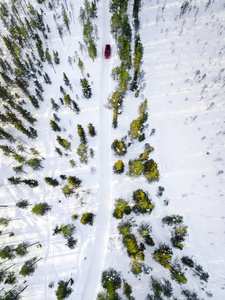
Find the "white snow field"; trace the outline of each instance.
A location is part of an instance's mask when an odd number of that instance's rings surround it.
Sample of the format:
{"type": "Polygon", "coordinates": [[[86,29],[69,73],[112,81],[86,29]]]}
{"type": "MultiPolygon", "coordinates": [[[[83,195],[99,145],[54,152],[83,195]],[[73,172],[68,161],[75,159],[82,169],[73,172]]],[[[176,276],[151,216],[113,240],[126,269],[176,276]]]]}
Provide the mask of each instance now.
{"type": "MultiPolygon", "coordinates": [[[[55,70],[45,62],[44,69],[50,76],[52,84],[47,86],[42,79],[44,91],[44,100],[37,111],[28,103],[28,107],[38,121],[35,127],[38,132],[37,140],[29,140],[17,130],[9,128],[28,152],[31,147],[36,148],[44,158],[41,170],[34,171],[27,166],[23,169],[28,173],[20,176],[39,180],[39,186],[33,189],[24,185],[10,185],[7,178],[15,175],[12,169],[17,163],[10,157],[5,156],[0,151],[0,205],[8,205],[1,208],[0,218],[6,217],[12,219],[7,228],[0,225],[3,232],[14,232],[14,236],[0,235],[1,247],[24,242],[34,243],[39,242],[42,247],[31,246],[27,257],[1,262],[0,268],[15,264],[12,269],[18,273],[25,260],[34,257],[41,258],[33,275],[25,277],[18,275],[18,285],[28,285],[22,294],[22,300],[55,300],[58,280],[74,279],[73,291],[67,299],[86,300],[95,300],[101,290],[101,275],[104,270],[111,267],[117,270],[132,287],[132,296],[137,300],[144,300],[150,291],[149,282],[150,276],[170,279],[170,273],[151,258],[155,248],[145,247],[145,264],[151,268],[149,274],[142,273],[136,277],[131,273],[131,262],[117,229],[119,221],[112,217],[115,199],[122,198],[130,201],[134,190],[141,189],[148,192],[155,207],[150,215],[132,215],[132,220],[138,226],[142,221],[150,223],[155,244],[165,243],[171,246],[171,229],[162,225],[162,218],[175,213],[183,216],[183,223],[188,226],[188,235],[185,239],[183,250],[173,248],[173,259],[187,255],[203,267],[204,271],[209,273],[209,281],[203,283],[188,270],[185,275],[189,281],[183,287],[197,293],[200,299],[225,300],[225,160],[225,92],[225,51],[224,40],[225,18],[225,4],[219,0],[190,0],[190,10],[180,15],[181,0],[142,0],[140,15],[141,26],[139,31],[144,48],[143,65],[144,77],[138,98],[129,90],[124,100],[122,114],[118,116],[118,129],[112,128],[112,111],[106,108],[107,98],[115,89],[116,83],[111,76],[111,70],[120,64],[115,42],[110,32],[109,0],[98,0],[98,17],[92,21],[98,28],[97,50],[98,56],[94,63],[83,48],[82,24],[79,20],[80,7],[84,5],[82,0],[68,1],[71,35],[64,27],[63,42],[59,36],[56,24],[63,24],[60,15],[62,1],[58,1],[56,11],[32,1],[36,9],[41,7],[44,12],[44,20],[51,30],[43,44],[51,51],[58,51],[61,63],[55,66],[55,70]],[[120,175],[113,174],[112,166],[118,159],[111,149],[112,142],[127,135],[131,121],[138,117],[138,107],[144,99],[148,99],[148,121],[144,141],[131,143],[126,155],[122,159],[125,164],[125,172],[120,175]],[[130,179],[128,175],[128,159],[136,159],[143,151],[145,142],[156,148],[151,155],[158,165],[160,182],[148,184],[144,178],[130,179]],[[82,125],[86,133],[89,149],[93,149],[95,154],[85,165],[81,163],[77,154],[80,139],[77,133],[77,124],[82,125]],[[74,249],[69,249],[62,235],[53,235],[54,227],[73,223],[76,228],[75,236],[77,243],[74,249]],[[30,204],[46,202],[53,208],[45,216],[39,217],[31,213],[32,205],[25,209],[18,209],[15,205],[19,199],[29,199],[30,204]],[[66,183],[59,175],[76,176],[82,180],[82,185],[72,197],[65,197],[61,189],[66,183]],[[78,114],[59,102],[61,85],[77,103],[82,111],[78,114]],[[51,97],[61,107],[56,113],[60,120],[61,133],[52,131],[49,123],[53,116],[51,97]],[[63,150],[63,156],[59,157],[55,150],[59,145],[56,139],[57,134],[71,142],[70,150],[63,150]],[[93,94],[90,99],[83,99],[80,81],[84,76],[89,80],[93,94]],[[80,224],[80,218],[84,212],[95,213],[94,226],[80,224]],[[104,45],[108,43],[112,45],[112,56],[108,61],[103,58],[104,45]],[[48,186],[43,179],[47,176],[57,178],[61,184],[56,187],[48,186]],[[95,126],[97,134],[94,138],[89,135],[87,127],[90,122],[95,126]],[[72,84],[72,91],[63,82],[64,71],[72,84]],[[162,198],[156,196],[159,185],[165,188],[162,198]],[[84,62],[83,76],[78,66],[78,57],[84,62]],[[72,220],[71,216],[76,213],[80,216],[77,220],[72,220]],[[69,163],[72,158],[76,163],[75,168],[69,163]],[[67,58],[73,59],[71,65],[67,58]],[[56,22],[53,17],[57,13],[56,22]],[[155,134],[150,133],[155,129],[155,134]]],[[[179,284],[171,280],[175,299],[184,300],[179,284]]],[[[131,24],[133,1],[129,0],[128,12],[131,24]]],[[[2,45],[6,58],[10,59],[6,48],[2,45]]],[[[4,286],[0,282],[0,291],[4,286]]],[[[1,144],[8,144],[1,140],[1,144]]]]}

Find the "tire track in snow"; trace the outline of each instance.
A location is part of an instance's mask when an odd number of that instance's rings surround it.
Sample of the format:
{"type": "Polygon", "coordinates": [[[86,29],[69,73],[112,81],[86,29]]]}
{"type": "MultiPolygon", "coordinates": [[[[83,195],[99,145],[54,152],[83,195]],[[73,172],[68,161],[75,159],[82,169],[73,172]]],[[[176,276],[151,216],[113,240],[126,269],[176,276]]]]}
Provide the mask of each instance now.
{"type": "MultiPolygon", "coordinates": [[[[81,300],[85,300],[96,299],[97,293],[100,287],[101,279],[101,275],[104,265],[108,242],[108,233],[111,215],[111,205],[110,179],[112,170],[110,161],[111,151],[111,140],[110,136],[111,126],[111,112],[103,106],[107,103],[107,99],[111,91],[110,89],[111,75],[111,60],[105,60],[102,56],[101,63],[101,77],[99,90],[100,100],[100,123],[99,138],[100,136],[99,155],[99,173],[100,175],[99,180],[98,209],[96,213],[95,226],[95,237],[93,244],[91,256],[88,257],[89,262],[88,272],[85,274],[80,274],[80,280],[83,280],[82,285],[83,286],[81,300]]],[[[102,8],[99,3],[99,10],[101,7],[101,13],[102,23],[99,29],[102,44],[101,45],[103,50],[106,43],[111,44],[110,25],[109,0],[105,0],[101,2],[102,8]]],[[[99,53],[100,56],[103,53],[99,53]]]]}

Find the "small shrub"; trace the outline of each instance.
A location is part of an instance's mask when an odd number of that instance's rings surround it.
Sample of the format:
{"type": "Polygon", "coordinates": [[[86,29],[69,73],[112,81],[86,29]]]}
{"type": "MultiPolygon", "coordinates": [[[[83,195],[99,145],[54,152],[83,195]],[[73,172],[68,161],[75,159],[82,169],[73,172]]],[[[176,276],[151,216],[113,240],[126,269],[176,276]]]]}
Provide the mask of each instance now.
{"type": "Polygon", "coordinates": [[[162,223],[167,225],[171,226],[175,225],[180,224],[183,222],[183,217],[179,215],[169,215],[171,216],[167,216],[162,219],[162,223]]]}
{"type": "Polygon", "coordinates": [[[72,158],[69,162],[72,168],[74,168],[76,165],[75,161],[74,161],[72,158]]]}
{"type": "Polygon", "coordinates": [[[32,209],[32,213],[36,214],[37,215],[43,216],[44,215],[49,211],[51,210],[51,206],[46,203],[38,203],[40,204],[36,204],[32,209]]]}
{"type": "Polygon", "coordinates": [[[138,214],[142,213],[143,214],[152,212],[153,206],[150,199],[148,197],[147,193],[146,193],[140,189],[133,192],[133,199],[135,203],[135,204],[133,207],[133,211],[138,214]]]}
{"type": "Polygon", "coordinates": [[[78,177],[74,176],[69,176],[67,179],[68,183],[74,188],[76,188],[76,189],[80,187],[82,182],[78,177]]]}
{"type": "Polygon", "coordinates": [[[139,234],[143,237],[145,242],[148,246],[153,246],[151,247],[155,246],[155,244],[151,236],[150,235],[151,231],[151,227],[147,224],[146,223],[142,223],[139,227],[138,230],[139,234]]]}
{"type": "Polygon", "coordinates": [[[23,276],[26,277],[24,276],[28,276],[32,274],[33,274],[36,268],[36,265],[35,264],[37,259],[35,256],[34,258],[29,260],[25,262],[21,269],[19,273],[23,276]]]}
{"type": "Polygon", "coordinates": [[[85,225],[87,224],[92,225],[93,225],[95,215],[92,213],[86,212],[88,213],[84,213],[81,218],[81,223],[85,225]]]}
{"type": "Polygon", "coordinates": [[[94,137],[96,135],[96,131],[94,126],[90,123],[88,125],[88,129],[90,136],[94,137]]]}
{"type": "Polygon", "coordinates": [[[119,289],[121,286],[121,279],[120,275],[115,269],[109,268],[109,269],[104,271],[102,274],[102,278],[101,280],[103,288],[105,288],[106,289],[109,296],[113,296],[115,293],[116,289],[119,289]]]}
{"type": "Polygon", "coordinates": [[[183,256],[181,259],[181,260],[183,264],[190,267],[191,268],[195,267],[194,266],[194,261],[190,258],[187,256],[183,256]]]}
{"type": "Polygon", "coordinates": [[[128,255],[131,257],[136,257],[136,255],[138,251],[138,246],[136,238],[134,234],[128,234],[130,235],[123,236],[123,243],[127,250],[128,255]]]}
{"type": "Polygon", "coordinates": [[[56,131],[60,132],[61,130],[61,129],[57,123],[53,120],[50,120],[50,125],[53,131],[56,131]]]}
{"type": "Polygon", "coordinates": [[[79,157],[81,163],[83,163],[87,164],[88,162],[88,149],[87,145],[83,144],[85,143],[80,143],[79,147],[77,149],[77,153],[79,157]]]}
{"type": "Polygon", "coordinates": [[[60,231],[63,235],[65,238],[72,236],[72,235],[74,232],[76,228],[76,227],[70,224],[66,224],[68,225],[63,225],[60,227],[60,231]]]}
{"type": "Polygon", "coordinates": [[[153,159],[151,159],[147,161],[144,164],[144,175],[148,182],[150,183],[154,181],[158,181],[159,179],[159,172],[157,166],[157,165],[153,159]]]}
{"type": "Polygon", "coordinates": [[[20,200],[16,203],[16,207],[24,209],[26,209],[29,204],[28,200],[20,200]]]}
{"type": "Polygon", "coordinates": [[[171,261],[173,253],[171,248],[167,245],[166,244],[162,244],[155,250],[153,254],[153,258],[157,261],[163,266],[166,268],[171,269],[170,261],[171,261]]]}
{"type": "Polygon", "coordinates": [[[72,220],[77,220],[79,216],[79,215],[75,213],[76,214],[74,214],[71,216],[72,220]]]}
{"type": "Polygon", "coordinates": [[[170,271],[171,275],[171,278],[178,282],[180,284],[186,284],[187,282],[187,280],[184,274],[183,274],[179,265],[175,266],[177,267],[171,267],[170,271]]]}
{"type": "Polygon", "coordinates": [[[142,161],[137,159],[133,160],[129,160],[129,176],[132,177],[138,177],[142,175],[144,171],[144,167],[142,161]]]}
{"type": "Polygon", "coordinates": [[[69,186],[70,185],[65,185],[62,189],[63,194],[64,192],[65,197],[69,197],[70,196],[73,194],[74,194],[74,189],[69,186]]]}
{"type": "Polygon", "coordinates": [[[118,174],[122,174],[124,171],[124,164],[122,160],[119,160],[114,164],[113,169],[114,173],[118,174]]]}
{"type": "Polygon", "coordinates": [[[70,249],[74,249],[77,243],[77,239],[74,239],[72,236],[67,239],[67,244],[66,244],[70,249]]]}
{"type": "Polygon", "coordinates": [[[30,158],[27,162],[28,165],[34,169],[32,170],[38,170],[44,167],[41,166],[41,159],[35,158],[31,159],[30,158]]]}
{"type": "Polygon", "coordinates": [[[122,218],[124,214],[129,215],[131,213],[131,209],[127,202],[122,199],[118,199],[117,201],[116,199],[115,208],[113,214],[114,217],[118,219],[121,219],[122,218]]]}
{"type": "Polygon", "coordinates": [[[129,235],[131,234],[131,230],[132,226],[130,222],[128,221],[124,222],[122,222],[118,225],[119,233],[124,236],[129,235]]]}
{"type": "Polygon", "coordinates": [[[73,280],[70,279],[69,281],[65,281],[61,280],[58,282],[58,287],[56,292],[57,300],[62,300],[68,297],[69,297],[73,290],[72,289],[69,285],[70,284],[72,285],[73,284],[73,280]]]}
{"type": "Polygon", "coordinates": [[[81,143],[86,144],[87,144],[87,142],[86,135],[82,126],[83,125],[78,124],[77,127],[77,131],[80,138],[81,143]]]}
{"type": "Polygon", "coordinates": [[[117,140],[116,138],[112,144],[111,148],[113,149],[116,155],[121,156],[125,155],[127,152],[127,145],[126,145],[124,140],[123,139],[121,140],[117,140]]]}
{"type": "Polygon", "coordinates": [[[142,263],[136,260],[133,260],[132,266],[131,267],[131,271],[135,276],[139,275],[142,271],[142,263]]]}
{"type": "Polygon", "coordinates": [[[47,183],[52,186],[54,186],[54,187],[59,185],[59,183],[57,179],[54,179],[50,177],[45,177],[44,179],[46,183],[47,183]]]}
{"type": "Polygon", "coordinates": [[[64,139],[63,140],[60,136],[56,136],[58,137],[56,138],[59,144],[67,150],[70,149],[71,143],[64,139]]]}

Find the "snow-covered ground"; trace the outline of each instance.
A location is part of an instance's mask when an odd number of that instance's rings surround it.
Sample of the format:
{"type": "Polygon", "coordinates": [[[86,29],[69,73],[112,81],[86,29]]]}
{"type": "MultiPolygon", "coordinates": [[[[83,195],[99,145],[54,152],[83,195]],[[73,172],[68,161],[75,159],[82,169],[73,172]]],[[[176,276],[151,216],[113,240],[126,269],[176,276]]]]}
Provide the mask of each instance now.
{"type": "MultiPolygon", "coordinates": [[[[206,8],[207,0],[191,0],[191,10],[180,17],[181,1],[169,0],[143,0],[140,16],[141,22],[140,35],[144,48],[143,69],[145,74],[139,98],[135,98],[134,93],[128,92],[124,100],[123,112],[119,117],[119,125],[116,130],[112,128],[112,112],[105,107],[108,95],[113,92],[116,84],[110,76],[111,70],[119,64],[115,43],[110,33],[110,25],[109,0],[99,0],[98,5],[98,18],[94,20],[98,27],[98,57],[94,62],[80,50],[79,42],[83,43],[82,36],[82,27],[78,20],[79,10],[84,2],[80,0],[74,3],[73,19],[70,25],[71,35],[65,31],[62,44],[53,17],[53,11],[46,9],[46,20],[51,30],[46,45],[50,50],[58,50],[61,63],[55,67],[57,73],[45,62],[44,69],[52,79],[53,85],[43,84],[45,100],[34,114],[39,121],[35,127],[38,131],[38,139],[31,142],[21,135],[21,139],[31,147],[35,147],[45,159],[42,164],[44,168],[39,171],[32,171],[27,167],[28,177],[39,180],[39,187],[32,189],[24,185],[16,186],[10,185],[6,178],[14,175],[11,167],[16,165],[14,160],[1,155],[0,191],[1,205],[9,205],[5,208],[1,208],[1,217],[17,218],[6,229],[14,232],[13,243],[18,244],[24,241],[31,243],[39,241],[43,248],[32,247],[26,259],[36,256],[41,259],[33,276],[25,278],[28,287],[23,293],[23,299],[46,300],[56,299],[55,292],[58,280],[74,279],[73,292],[68,299],[85,300],[94,300],[101,289],[101,272],[110,266],[119,271],[133,289],[133,295],[136,300],[144,300],[150,289],[148,285],[150,275],[169,278],[169,273],[160,267],[152,258],[150,246],[146,251],[146,263],[153,268],[149,275],[143,274],[136,278],[130,271],[131,260],[127,255],[117,229],[118,221],[111,217],[115,198],[130,199],[134,190],[140,188],[149,192],[155,207],[148,220],[152,226],[152,236],[157,246],[160,242],[169,244],[170,232],[168,228],[162,226],[161,220],[165,215],[178,214],[184,217],[184,224],[188,226],[188,233],[184,245],[184,250],[174,250],[174,257],[191,256],[210,276],[208,283],[203,285],[188,272],[187,288],[196,291],[201,298],[208,299],[202,288],[212,292],[214,300],[225,300],[225,242],[224,163],[225,151],[224,138],[225,134],[224,121],[225,108],[224,103],[225,80],[224,29],[225,11],[222,1],[214,1],[206,8]],[[144,99],[148,100],[149,116],[145,142],[132,144],[123,160],[126,164],[125,173],[121,175],[112,174],[112,166],[119,159],[112,154],[111,145],[113,140],[127,135],[130,122],[138,116],[138,107],[144,99]],[[144,149],[146,141],[156,148],[151,157],[157,162],[160,174],[160,182],[149,185],[143,178],[131,180],[127,175],[129,158],[137,158],[144,149]],[[71,151],[67,151],[68,156],[59,157],[55,151],[57,134],[50,129],[49,122],[52,118],[51,97],[60,105],[58,114],[62,131],[58,134],[71,142],[71,151]],[[95,157],[90,159],[88,165],[80,164],[76,151],[80,141],[77,131],[77,124],[81,124],[87,133],[89,147],[95,151],[95,157]],[[15,204],[20,199],[28,199],[33,204],[46,201],[52,206],[52,210],[44,217],[36,217],[28,210],[15,209],[15,204]],[[61,190],[64,183],[59,176],[63,174],[77,176],[82,180],[82,187],[78,197],[65,198],[61,190]],[[76,226],[75,237],[79,240],[77,245],[73,251],[65,246],[66,240],[60,235],[52,235],[54,226],[71,223],[76,226]],[[83,62],[85,70],[83,74],[91,74],[87,78],[91,84],[93,95],[89,100],[83,98],[80,83],[82,75],[77,65],[79,56],[83,62]],[[69,108],[61,105],[59,99],[62,95],[58,89],[61,84],[82,109],[78,115],[69,108]],[[93,226],[82,225],[79,220],[73,221],[70,216],[76,212],[79,216],[88,211],[93,212],[96,216],[93,226]],[[46,175],[60,180],[61,186],[54,188],[43,182],[46,175]],[[106,43],[112,44],[112,58],[108,61],[103,59],[103,50],[106,43]],[[87,128],[88,122],[96,126],[97,136],[89,137],[87,128]],[[65,72],[73,87],[73,92],[63,84],[63,72],[65,72]],[[162,199],[156,196],[158,186],[163,186],[165,190],[162,199]],[[72,168],[69,161],[74,158],[77,166],[72,168]],[[68,56],[75,59],[71,66],[68,62],[68,56]],[[50,282],[56,283],[52,289],[48,287],[50,282]],[[155,134],[150,137],[151,129],[155,129],[155,134]],[[169,204],[165,205],[163,200],[168,200],[169,204]]],[[[2,246],[12,245],[12,238],[2,235],[0,241],[2,246]]],[[[24,260],[15,258],[14,270],[18,272],[24,260]]],[[[174,296],[183,300],[178,285],[174,283],[174,296]]],[[[138,224],[147,217],[140,217],[135,220],[138,224]]],[[[20,284],[25,279],[20,275],[20,284]]],[[[130,1],[129,8],[131,13],[132,6],[130,1]]],[[[3,264],[10,265],[10,261],[3,264]]]]}

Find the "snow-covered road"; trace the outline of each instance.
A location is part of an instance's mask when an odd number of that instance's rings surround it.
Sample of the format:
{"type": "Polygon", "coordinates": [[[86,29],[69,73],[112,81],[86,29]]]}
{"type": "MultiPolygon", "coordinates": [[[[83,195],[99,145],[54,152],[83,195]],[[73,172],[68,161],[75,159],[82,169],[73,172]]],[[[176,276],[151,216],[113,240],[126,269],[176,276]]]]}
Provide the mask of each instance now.
{"type": "Polygon", "coordinates": [[[107,252],[108,234],[109,226],[111,215],[111,204],[110,179],[112,170],[110,161],[111,149],[110,151],[111,143],[110,133],[111,131],[111,112],[103,106],[107,103],[107,98],[111,91],[110,87],[111,77],[111,60],[105,60],[103,57],[103,52],[105,44],[107,43],[111,44],[110,23],[109,0],[103,0],[99,5],[99,17],[102,21],[102,25],[99,31],[100,40],[99,41],[102,51],[100,60],[101,68],[99,92],[99,109],[100,127],[97,133],[99,137],[100,144],[99,145],[99,180],[98,207],[95,222],[95,237],[93,243],[93,250],[91,255],[88,259],[87,262],[89,266],[83,271],[81,270],[79,281],[82,281],[83,290],[82,291],[81,300],[86,300],[95,299],[101,283],[101,274],[103,270],[106,252],[107,252]]]}

